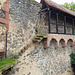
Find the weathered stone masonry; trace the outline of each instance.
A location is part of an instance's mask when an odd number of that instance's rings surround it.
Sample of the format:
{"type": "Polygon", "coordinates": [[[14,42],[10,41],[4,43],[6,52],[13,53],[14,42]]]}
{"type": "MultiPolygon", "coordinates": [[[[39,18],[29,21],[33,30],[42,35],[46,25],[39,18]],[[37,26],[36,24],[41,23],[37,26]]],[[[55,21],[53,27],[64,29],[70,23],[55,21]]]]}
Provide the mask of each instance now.
{"type": "Polygon", "coordinates": [[[24,46],[30,43],[32,43],[32,39],[33,39],[37,30],[36,31],[36,27],[38,23],[37,19],[38,21],[38,12],[40,11],[41,5],[36,2],[32,0],[10,0],[9,3],[10,1],[9,6],[9,11],[10,11],[9,15],[10,17],[9,18],[10,22],[9,20],[9,25],[8,40],[8,55],[9,55],[19,52],[19,49],[24,46]]]}
{"type": "MultiPolygon", "coordinates": [[[[9,0],[5,0],[7,1],[1,1],[0,10],[1,14],[0,12],[0,41],[1,39],[0,43],[1,47],[0,48],[0,52],[4,52],[4,56],[5,55],[6,45],[7,44],[6,40],[6,36],[9,29],[9,0]],[[3,4],[3,2],[4,2],[4,3],[3,4]]],[[[0,57],[0,59],[1,59],[1,58],[0,57]]]]}
{"type": "MultiPolygon", "coordinates": [[[[18,52],[18,48],[16,47],[20,47],[19,48],[24,45],[28,44],[28,41],[31,42],[31,47],[23,54],[21,58],[18,59],[22,62],[19,64],[15,67],[14,66],[15,74],[12,75],[14,75],[21,74],[19,75],[26,74],[26,75],[29,74],[34,75],[36,71],[35,72],[34,67],[37,71],[38,69],[38,73],[35,74],[37,75],[43,75],[47,74],[54,75],[62,75],[66,70],[67,72],[68,74],[69,72],[70,71],[71,75],[72,73],[72,71],[66,69],[70,69],[71,67],[70,60],[70,56],[69,58],[70,53],[74,52],[75,47],[74,44],[74,38],[75,36],[71,35],[72,36],[59,34],[48,34],[48,18],[48,13],[46,12],[42,12],[39,10],[36,13],[35,9],[36,11],[38,6],[39,7],[38,9],[40,9],[39,5],[34,1],[30,0],[31,1],[22,0],[24,1],[12,0],[14,1],[10,1],[10,18],[11,16],[10,21],[9,28],[11,28],[9,31],[8,40],[9,49],[8,47],[9,54],[15,52],[17,53],[18,52]],[[49,35],[48,36],[48,39],[46,39],[40,43],[36,44],[34,44],[29,40],[27,40],[32,38],[30,38],[33,34],[35,35],[36,33],[40,33],[47,34],[49,35]],[[24,39],[23,43],[21,38],[22,38],[24,39]],[[21,31],[20,33],[18,30],[20,30],[21,27],[21,31]],[[15,27],[15,29],[11,29],[14,27],[15,27]],[[17,35],[17,30],[19,33],[17,35]],[[19,36],[21,34],[24,36],[19,36]],[[12,42],[11,44],[11,40],[13,40],[12,42]],[[23,35],[22,33],[23,30],[23,35]],[[13,38],[11,37],[14,36],[13,38]],[[19,40],[20,37],[20,42],[19,40]],[[20,27],[19,29],[18,27],[19,27],[20,27]],[[31,30],[32,28],[32,32],[31,30]],[[15,34],[14,32],[15,30],[15,34]],[[18,68],[18,72],[17,70],[18,68]]],[[[54,28],[52,24],[52,29],[52,30],[56,31],[53,28],[54,28]]],[[[52,17],[52,21],[55,21],[54,17],[53,19],[52,17]]],[[[61,19],[60,22],[62,23],[61,19]]],[[[62,27],[60,30],[61,31],[62,27]]],[[[64,75],[66,75],[65,73],[64,75]]]]}
{"type": "MultiPolygon", "coordinates": [[[[1,12],[4,10],[7,10],[7,13],[4,12],[2,15],[3,15],[2,20],[0,20],[0,22],[5,23],[8,32],[7,37],[7,53],[8,57],[11,56],[16,55],[20,52],[20,48],[23,47],[24,47],[29,44],[28,49],[27,48],[23,55],[19,57],[20,63],[14,67],[15,72],[11,71],[11,74],[16,75],[30,75],[28,74],[35,75],[66,75],[65,72],[65,70],[68,74],[72,75],[71,64],[69,55],[73,52],[75,52],[75,46],[74,41],[75,43],[75,37],[74,35],[70,35],[54,34],[48,34],[49,26],[48,28],[49,23],[48,20],[49,20],[48,16],[48,12],[41,12],[41,4],[37,3],[36,1],[30,0],[9,0],[9,3],[8,0],[7,1],[4,6],[4,7],[8,6],[8,2],[9,4],[9,11],[8,13],[8,9],[4,8],[3,9],[1,12]],[[47,39],[43,39],[40,43],[33,43],[32,41],[37,33],[40,34],[45,34],[47,35],[47,39]],[[7,14],[7,16],[4,16],[4,14],[7,14]],[[8,20],[8,14],[9,16],[9,21],[8,20]],[[6,17],[6,19],[3,18],[6,17]],[[8,25],[8,21],[9,23],[8,25]],[[8,30],[9,28],[9,32],[8,30]]],[[[52,32],[53,31],[55,31],[55,26],[51,25],[52,32]]],[[[60,26],[58,31],[63,32],[63,30],[60,26]]],[[[51,21],[55,22],[55,18],[52,17],[51,21]]],[[[58,21],[61,23],[63,23],[61,19],[58,21]]],[[[69,33],[73,33],[69,30],[68,28],[69,33]]]]}

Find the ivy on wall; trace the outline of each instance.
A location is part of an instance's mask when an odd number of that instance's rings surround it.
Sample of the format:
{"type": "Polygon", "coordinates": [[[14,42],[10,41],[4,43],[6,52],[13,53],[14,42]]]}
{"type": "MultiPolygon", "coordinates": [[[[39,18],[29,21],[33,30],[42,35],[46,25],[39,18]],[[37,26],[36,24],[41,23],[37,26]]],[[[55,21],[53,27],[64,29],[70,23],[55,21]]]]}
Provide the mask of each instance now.
{"type": "Polygon", "coordinates": [[[70,55],[71,59],[71,64],[74,72],[75,74],[75,53],[71,53],[70,55]]]}

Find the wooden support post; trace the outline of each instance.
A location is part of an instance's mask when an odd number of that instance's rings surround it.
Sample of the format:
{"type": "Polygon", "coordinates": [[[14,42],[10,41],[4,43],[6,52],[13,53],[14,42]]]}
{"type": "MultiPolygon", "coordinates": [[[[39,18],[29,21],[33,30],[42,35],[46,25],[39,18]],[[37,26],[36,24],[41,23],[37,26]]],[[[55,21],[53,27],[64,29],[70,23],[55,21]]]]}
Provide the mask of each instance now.
{"type": "Polygon", "coordinates": [[[74,19],[72,19],[72,33],[74,36],[74,19]]]}
{"type": "Polygon", "coordinates": [[[64,16],[64,34],[66,34],[66,16],[64,16]]]}
{"type": "Polygon", "coordinates": [[[50,25],[51,27],[51,12],[50,8],[48,9],[49,13],[49,33],[51,32],[50,28],[51,29],[50,25]]]}
{"type": "Polygon", "coordinates": [[[58,13],[56,13],[56,32],[58,35],[58,13]]]}

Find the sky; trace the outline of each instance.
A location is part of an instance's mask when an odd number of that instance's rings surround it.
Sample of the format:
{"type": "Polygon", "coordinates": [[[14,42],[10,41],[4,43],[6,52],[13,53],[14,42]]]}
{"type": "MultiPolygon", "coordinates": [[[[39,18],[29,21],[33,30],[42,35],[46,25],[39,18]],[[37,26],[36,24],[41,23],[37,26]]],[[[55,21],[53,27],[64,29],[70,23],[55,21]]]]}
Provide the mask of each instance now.
{"type": "MultiPolygon", "coordinates": [[[[75,0],[51,0],[59,4],[64,4],[65,2],[69,3],[74,2],[75,4],[75,0]]],[[[40,0],[36,0],[34,1],[40,2],[40,0]]]]}

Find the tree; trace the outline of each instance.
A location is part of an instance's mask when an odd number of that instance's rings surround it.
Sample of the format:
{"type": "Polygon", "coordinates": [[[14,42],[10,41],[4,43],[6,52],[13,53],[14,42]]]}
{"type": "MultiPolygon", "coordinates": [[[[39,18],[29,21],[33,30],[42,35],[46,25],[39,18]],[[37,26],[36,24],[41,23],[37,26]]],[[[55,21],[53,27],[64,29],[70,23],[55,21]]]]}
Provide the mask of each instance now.
{"type": "Polygon", "coordinates": [[[73,2],[69,3],[65,3],[62,5],[60,6],[62,6],[73,11],[75,11],[75,3],[73,2]]]}

